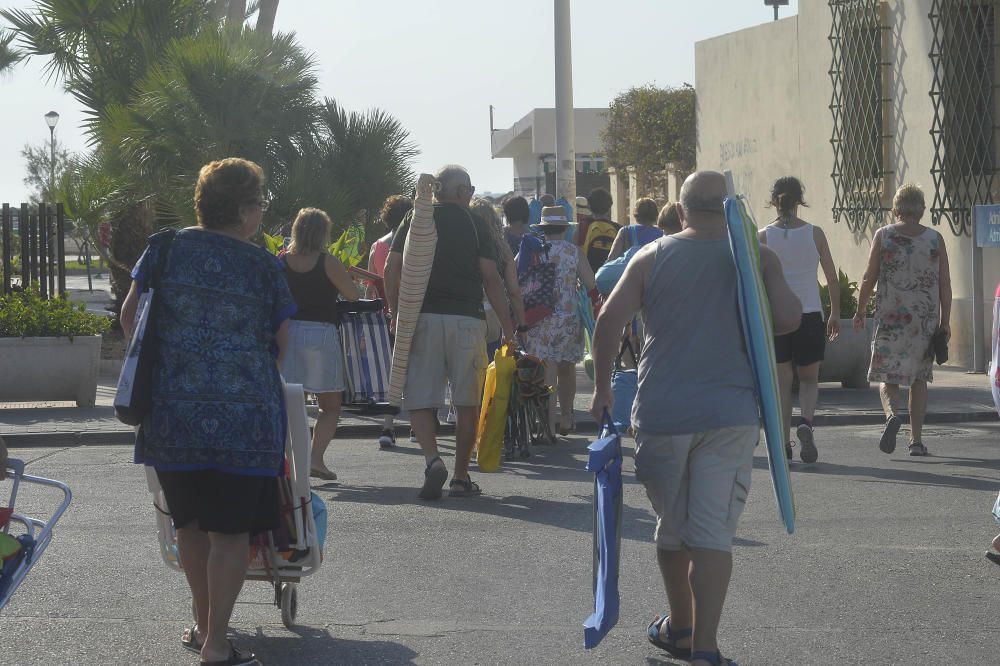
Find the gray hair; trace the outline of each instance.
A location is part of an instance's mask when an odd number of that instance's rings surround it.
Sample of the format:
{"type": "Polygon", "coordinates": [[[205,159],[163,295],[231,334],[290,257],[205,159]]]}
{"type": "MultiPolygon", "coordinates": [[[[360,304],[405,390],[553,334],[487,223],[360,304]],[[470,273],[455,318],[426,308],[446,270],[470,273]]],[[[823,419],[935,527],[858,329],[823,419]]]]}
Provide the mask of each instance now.
{"type": "Polygon", "coordinates": [[[919,185],[908,183],[898,188],[893,199],[893,209],[899,214],[921,215],[925,209],[925,200],[923,192],[919,185]]]}
{"type": "Polygon", "coordinates": [[[435,177],[441,185],[439,196],[446,199],[458,197],[458,187],[471,185],[471,179],[466,169],[460,165],[454,164],[449,164],[441,168],[435,175],[435,177]]]}

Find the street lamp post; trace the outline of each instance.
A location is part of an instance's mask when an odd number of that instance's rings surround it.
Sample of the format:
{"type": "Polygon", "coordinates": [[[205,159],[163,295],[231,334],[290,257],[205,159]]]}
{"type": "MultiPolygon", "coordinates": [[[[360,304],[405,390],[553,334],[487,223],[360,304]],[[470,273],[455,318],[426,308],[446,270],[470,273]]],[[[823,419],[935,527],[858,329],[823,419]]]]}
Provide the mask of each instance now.
{"type": "Polygon", "coordinates": [[[58,113],[54,111],[50,111],[44,115],[46,123],[50,130],[50,164],[49,193],[51,197],[54,193],[54,178],[55,156],[55,148],[54,131],[60,117],[58,113]]]}

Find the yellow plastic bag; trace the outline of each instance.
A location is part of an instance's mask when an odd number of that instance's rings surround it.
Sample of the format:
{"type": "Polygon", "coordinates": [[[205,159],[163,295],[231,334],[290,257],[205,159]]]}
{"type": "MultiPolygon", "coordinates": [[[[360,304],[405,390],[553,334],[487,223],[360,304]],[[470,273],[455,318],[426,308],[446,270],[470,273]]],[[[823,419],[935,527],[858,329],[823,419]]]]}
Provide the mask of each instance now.
{"type": "Polygon", "coordinates": [[[477,464],[482,472],[493,472],[499,469],[502,452],[507,413],[516,366],[513,349],[510,345],[503,345],[495,353],[495,361],[488,366],[483,396],[482,407],[476,438],[477,464]]]}

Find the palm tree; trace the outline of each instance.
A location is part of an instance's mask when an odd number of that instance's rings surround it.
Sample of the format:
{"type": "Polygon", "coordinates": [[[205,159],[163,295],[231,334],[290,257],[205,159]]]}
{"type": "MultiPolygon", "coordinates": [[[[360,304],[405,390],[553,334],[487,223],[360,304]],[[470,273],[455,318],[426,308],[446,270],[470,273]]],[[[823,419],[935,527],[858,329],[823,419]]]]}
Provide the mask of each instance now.
{"type": "MultiPolygon", "coordinates": [[[[174,41],[215,27],[211,12],[219,0],[37,0],[32,10],[12,9],[0,11],[0,15],[9,22],[23,55],[47,58],[46,71],[49,77],[61,81],[65,89],[85,107],[84,127],[96,145],[104,144],[98,129],[112,108],[129,104],[133,99],[137,83],[157,64],[174,41]]],[[[119,192],[122,205],[111,220],[113,241],[112,286],[119,305],[131,283],[127,268],[135,262],[152,227],[149,190],[129,173],[120,159],[109,159],[105,163],[123,168],[121,175],[131,182],[119,192]]]]}
{"type": "Polygon", "coordinates": [[[12,46],[16,33],[12,32],[0,31],[0,75],[10,72],[15,64],[16,64],[22,59],[23,55],[12,46]]]}
{"type": "Polygon", "coordinates": [[[260,34],[269,36],[273,34],[274,25],[279,2],[279,0],[259,0],[258,7],[258,16],[255,30],[260,34]]]}
{"type": "Polygon", "coordinates": [[[325,99],[319,115],[320,132],[319,147],[331,182],[339,183],[351,193],[354,209],[363,212],[367,242],[382,234],[374,225],[376,213],[388,195],[410,192],[414,182],[411,163],[420,153],[399,121],[381,109],[372,109],[362,113],[348,112],[333,99],[325,99]]]}
{"type": "Polygon", "coordinates": [[[227,29],[177,41],[166,53],[161,64],[137,85],[135,101],[110,109],[99,130],[104,141],[118,147],[125,165],[156,190],[160,204],[179,221],[191,220],[191,197],[199,168],[207,162],[229,156],[243,157],[259,163],[267,174],[282,174],[313,144],[316,113],[314,61],[290,35],[279,34],[272,39],[247,30],[241,35],[232,35],[227,29]]]}

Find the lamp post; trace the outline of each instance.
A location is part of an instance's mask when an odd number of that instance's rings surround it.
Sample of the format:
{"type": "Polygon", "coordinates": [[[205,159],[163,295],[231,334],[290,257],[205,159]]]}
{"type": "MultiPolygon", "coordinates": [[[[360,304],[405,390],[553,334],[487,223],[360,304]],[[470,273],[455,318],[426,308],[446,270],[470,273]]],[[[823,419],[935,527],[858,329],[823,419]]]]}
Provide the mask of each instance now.
{"type": "Polygon", "coordinates": [[[54,111],[50,111],[44,115],[46,123],[50,130],[50,165],[49,192],[50,196],[54,194],[54,174],[55,150],[54,131],[60,117],[58,113],[54,111]]]}
{"type": "Polygon", "coordinates": [[[555,196],[564,198],[573,208],[572,216],[575,221],[576,205],[576,165],[571,44],[570,0],[554,0],[555,99],[556,133],[556,191],[555,196]]]}
{"type": "Polygon", "coordinates": [[[779,18],[779,6],[786,6],[789,4],[788,0],[764,0],[765,5],[773,6],[774,14],[774,19],[776,22],[779,18]]]}

